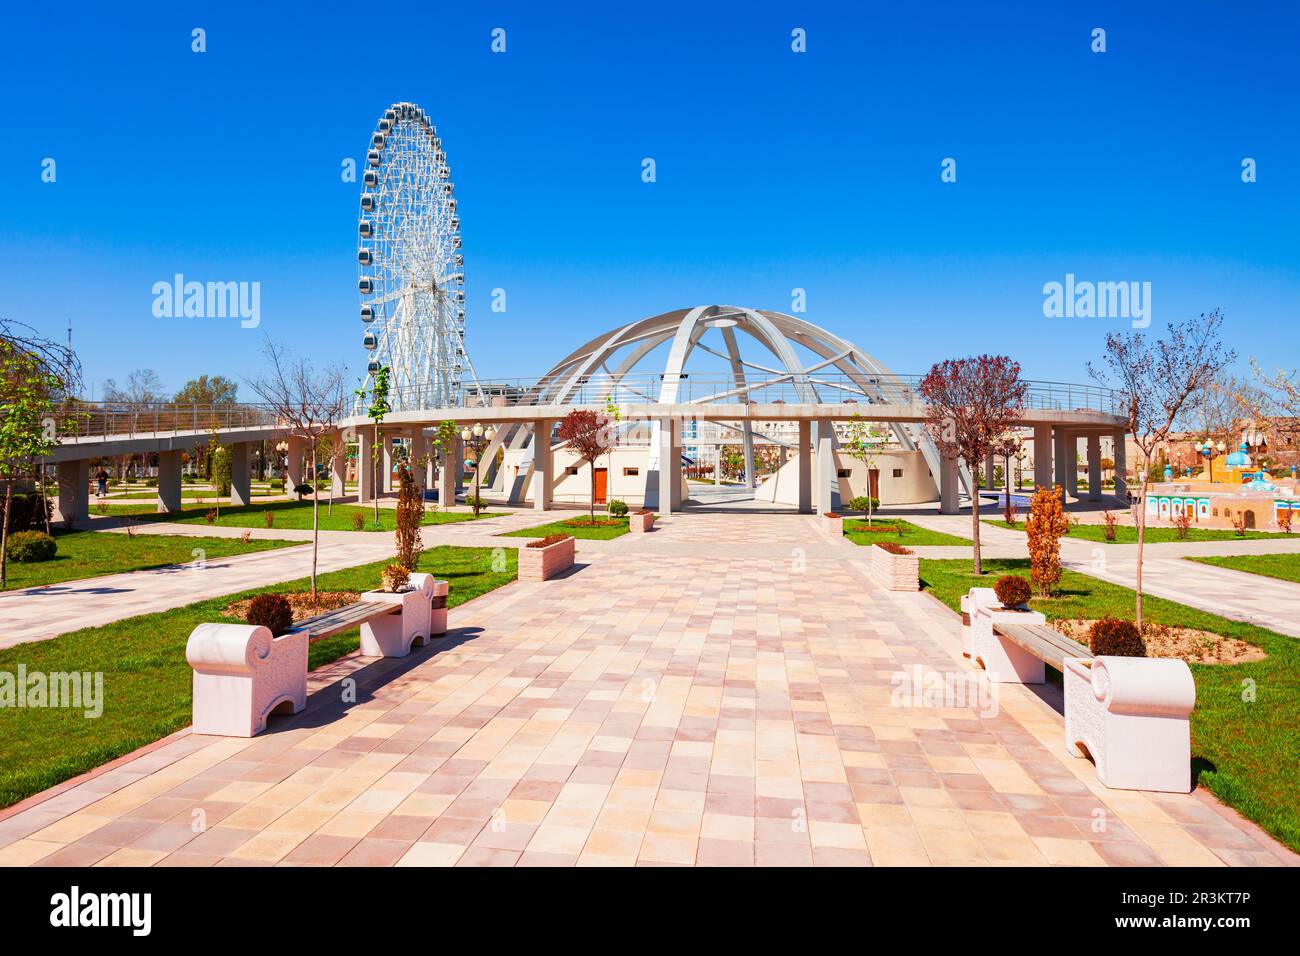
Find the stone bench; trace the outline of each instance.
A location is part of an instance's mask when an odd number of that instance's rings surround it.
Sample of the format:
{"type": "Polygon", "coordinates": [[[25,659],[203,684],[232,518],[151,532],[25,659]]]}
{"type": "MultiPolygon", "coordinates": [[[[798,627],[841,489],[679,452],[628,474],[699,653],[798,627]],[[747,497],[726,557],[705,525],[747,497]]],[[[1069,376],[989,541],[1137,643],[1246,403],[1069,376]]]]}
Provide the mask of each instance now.
{"type": "Polygon", "coordinates": [[[1092,656],[1088,648],[1050,628],[1038,612],[1013,611],[988,604],[991,589],[971,589],[962,601],[971,621],[972,662],[984,667],[991,681],[1006,683],[1044,683],[1046,663],[1062,672],[1064,684],[1064,738],[1067,751],[1077,757],[1092,757],[1099,781],[1108,788],[1174,792],[1190,792],[1190,715],[1195,703],[1195,684],[1189,667],[1181,659],[1092,656]]]}
{"type": "Polygon", "coordinates": [[[433,580],[431,575],[412,574],[413,590],[394,594],[368,592],[357,602],[302,621],[277,638],[264,626],[230,623],[206,623],[198,625],[187,640],[186,658],[193,670],[193,732],[202,734],[251,737],[263,731],[271,713],[297,714],[305,708],[309,644],[361,626],[361,653],[366,656],[406,656],[413,645],[423,645],[446,631],[447,582],[433,580]]]}

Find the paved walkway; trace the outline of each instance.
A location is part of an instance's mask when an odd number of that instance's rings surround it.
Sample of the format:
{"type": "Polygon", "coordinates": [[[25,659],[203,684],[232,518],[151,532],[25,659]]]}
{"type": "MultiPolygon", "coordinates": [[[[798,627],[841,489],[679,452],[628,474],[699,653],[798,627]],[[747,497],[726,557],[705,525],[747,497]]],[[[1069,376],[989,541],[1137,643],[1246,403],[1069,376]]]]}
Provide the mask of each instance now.
{"type": "MultiPolygon", "coordinates": [[[[149,570],[135,571],[0,593],[0,649],[47,638],[85,627],[98,626],[132,616],[166,610],[198,601],[264,585],[297,579],[310,575],[311,547],[278,549],[149,570]]],[[[322,531],[317,572],[322,573],[391,558],[394,554],[394,535],[382,532],[322,531]]],[[[503,517],[423,528],[426,546],[445,544],[493,547],[519,547],[529,539],[491,537],[498,533],[545,522],[530,511],[520,511],[503,517]]],[[[247,529],[200,525],[152,523],[136,528],[138,534],[237,538],[247,529]]],[[[309,529],[254,529],[254,537],[311,542],[312,534],[309,529]]],[[[120,526],[120,522],[98,519],[105,526],[120,526]]]]}
{"type": "MultiPolygon", "coordinates": [[[[1300,584],[1182,559],[1192,556],[1300,553],[1300,535],[1288,538],[1150,543],[1145,545],[1143,565],[1144,592],[1235,620],[1248,622],[1294,637],[1300,637],[1300,623],[1295,610],[1300,607],[1300,584]]],[[[1114,544],[1067,538],[1061,539],[1062,566],[1132,589],[1136,581],[1136,544],[1114,544]]],[[[1028,554],[1025,533],[983,524],[981,528],[981,552],[984,557],[1027,558],[1028,554]]],[[[907,520],[920,526],[970,538],[970,515],[908,515],[907,520]]],[[[970,547],[917,547],[919,555],[937,558],[969,558],[970,547]]]]}
{"type": "Polygon", "coordinates": [[[1162,795],[1105,790],[1087,761],[1066,756],[1052,693],[1001,684],[997,696],[935,708],[896,695],[899,674],[934,671],[965,683],[975,674],[959,653],[958,618],[925,594],[883,592],[870,581],[861,550],[822,534],[811,517],[751,514],[740,529],[732,516],[694,514],[674,518],[651,535],[627,537],[584,551],[576,571],[548,583],[514,583],[452,611],[448,638],[403,660],[346,659],[315,673],[308,709],[251,741],[180,734],[0,815],[0,864],[87,865],[735,865],[1280,864],[1297,858],[1203,795],[1162,795]],[[356,678],[358,703],[343,703],[335,680],[356,678]]]}

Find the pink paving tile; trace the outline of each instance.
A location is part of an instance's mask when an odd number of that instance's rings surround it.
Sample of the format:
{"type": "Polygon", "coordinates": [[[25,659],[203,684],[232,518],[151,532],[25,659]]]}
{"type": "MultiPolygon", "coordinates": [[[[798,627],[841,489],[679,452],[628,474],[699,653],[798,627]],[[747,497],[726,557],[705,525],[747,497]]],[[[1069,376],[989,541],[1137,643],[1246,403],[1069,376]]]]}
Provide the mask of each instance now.
{"type": "Polygon", "coordinates": [[[380,840],[367,837],[362,839],[339,861],[338,865],[345,866],[378,867],[393,866],[410,848],[413,841],[380,840]]]}
{"type": "Polygon", "coordinates": [[[811,847],[806,844],[772,843],[758,842],[755,846],[755,855],[756,865],[766,867],[808,867],[814,864],[811,847]]]}
{"type": "Polygon", "coordinates": [[[515,866],[522,854],[517,850],[498,849],[480,846],[472,846],[463,853],[455,865],[461,867],[515,866]]]}
{"type": "Polygon", "coordinates": [[[317,833],[309,836],[285,856],[285,861],[293,863],[326,866],[333,866],[345,857],[360,841],[356,838],[317,833]]]}

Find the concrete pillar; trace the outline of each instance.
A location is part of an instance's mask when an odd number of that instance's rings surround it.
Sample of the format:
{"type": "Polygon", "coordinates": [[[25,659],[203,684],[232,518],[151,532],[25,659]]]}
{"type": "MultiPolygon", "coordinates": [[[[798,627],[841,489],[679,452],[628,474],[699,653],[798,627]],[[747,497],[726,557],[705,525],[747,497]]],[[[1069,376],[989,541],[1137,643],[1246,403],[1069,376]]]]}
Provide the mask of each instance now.
{"type": "Polygon", "coordinates": [[[534,448],[532,494],[534,509],[538,511],[550,510],[553,488],[552,420],[538,421],[534,428],[534,448]]]}
{"type": "Polygon", "coordinates": [[[1095,432],[1088,434],[1086,443],[1088,472],[1088,501],[1100,501],[1102,497],[1102,485],[1100,441],[1100,435],[1095,432]]]}
{"type": "Polygon", "coordinates": [[[398,436],[391,431],[385,431],[383,435],[380,485],[382,492],[390,492],[394,491],[392,475],[394,462],[394,439],[398,436]]]}
{"type": "Polygon", "coordinates": [[[303,483],[305,470],[303,464],[303,460],[306,449],[306,442],[301,438],[291,437],[286,440],[287,447],[286,456],[286,492],[291,493],[296,486],[303,483]]]}
{"type": "Polygon", "coordinates": [[[358,502],[366,502],[374,499],[375,478],[373,465],[374,461],[373,435],[360,431],[358,438],[357,470],[358,476],[358,502]]]}
{"type": "Polygon", "coordinates": [[[418,486],[422,489],[427,486],[425,481],[426,469],[419,461],[427,452],[429,447],[422,427],[413,429],[410,435],[409,457],[408,461],[412,476],[418,486]]]}
{"type": "Polygon", "coordinates": [[[721,485],[722,455],[723,445],[720,443],[715,446],[715,452],[714,471],[713,475],[715,487],[721,485]]]}
{"type": "Polygon", "coordinates": [[[335,453],[331,459],[330,467],[331,496],[336,497],[343,497],[346,493],[347,456],[348,452],[346,443],[341,439],[335,446],[335,453]]]}
{"type": "Polygon", "coordinates": [[[994,487],[995,479],[995,460],[994,455],[990,454],[986,456],[984,464],[984,488],[991,489],[994,487]]]}
{"type": "Polygon", "coordinates": [[[956,459],[941,458],[939,482],[940,488],[940,514],[959,514],[959,483],[958,464],[956,459]]]}
{"type": "Polygon", "coordinates": [[[681,499],[680,486],[680,440],[678,436],[679,423],[674,419],[668,418],[659,421],[659,441],[658,502],[656,507],[660,514],[669,515],[675,510],[680,510],[681,499]]]}
{"type": "Polygon", "coordinates": [[[161,513],[174,513],[180,511],[182,500],[181,461],[182,451],[160,451],[158,455],[157,511],[161,513]]]}
{"type": "Polygon", "coordinates": [[[1115,494],[1126,502],[1128,493],[1126,474],[1126,432],[1120,430],[1113,435],[1113,455],[1115,479],[1115,494]]]}
{"type": "Polygon", "coordinates": [[[246,442],[239,442],[228,445],[228,452],[231,456],[231,504],[235,506],[245,506],[251,504],[250,465],[249,459],[250,443],[246,442]]]}
{"type": "Polygon", "coordinates": [[[443,508],[449,508],[455,505],[459,489],[463,452],[458,428],[456,436],[443,451],[441,473],[439,484],[439,505],[443,508]]]}
{"type": "Polygon", "coordinates": [[[1035,487],[1049,487],[1053,484],[1052,459],[1052,427],[1048,425],[1035,425],[1033,431],[1034,470],[1033,479],[1035,487]]]}
{"type": "Polygon", "coordinates": [[[754,446],[752,425],[746,420],[743,424],[743,455],[745,474],[745,487],[753,491],[756,487],[755,476],[754,446]]]}
{"type": "Polygon", "coordinates": [[[84,460],[57,463],[56,469],[58,490],[58,516],[68,528],[73,527],[74,522],[87,520],[89,516],[89,462],[84,460]]]}
{"type": "Polygon", "coordinates": [[[800,513],[814,513],[812,490],[812,462],[811,421],[801,419],[798,423],[798,456],[797,460],[798,478],[798,509],[800,513]]]}
{"type": "Polygon", "coordinates": [[[1070,495],[1070,482],[1068,478],[1068,468],[1071,458],[1066,433],[1058,426],[1054,430],[1053,439],[1054,483],[1061,486],[1065,495],[1070,495]]]}
{"type": "Polygon", "coordinates": [[[817,499],[816,506],[819,513],[834,513],[840,510],[839,482],[834,451],[835,445],[833,423],[827,419],[819,419],[817,423],[817,452],[816,457],[817,479],[817,499]]]}

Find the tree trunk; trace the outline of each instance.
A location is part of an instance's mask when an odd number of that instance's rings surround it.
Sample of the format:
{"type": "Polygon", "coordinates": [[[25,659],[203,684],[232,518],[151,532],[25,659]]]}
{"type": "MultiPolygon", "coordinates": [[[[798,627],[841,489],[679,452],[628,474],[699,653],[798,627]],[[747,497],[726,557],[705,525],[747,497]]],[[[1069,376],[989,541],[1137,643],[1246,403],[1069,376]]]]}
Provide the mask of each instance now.
{"type": "MultiPolygon", "coordinates": [[[[313,610],[315,609],[317,601],[317,576],[319,533],[319,504],[318,495],[313,492],[313,550],[311,576],[311,595],[313,610]]],[[[314,444],[311,456],[313,478],[317,473],[317,458],[314,444]]]]}
{"type": "Polygon", "coordinates": [[[380,525],[379,502],[380,485],[379,480],[379,462],[382,451],[381,437],[378,422],[375,426],[375,439],[372,454],[372,493],[374,497],[375,525],[377,529],[380,525]]]}
{"type": "Polygon", "coordinates": [[[6,490],[3,511],[3,519],[0,523],[0,590],[4,589],[7,578],[7,542],[12,496],[13,482],[11,478],[6,484],[6,490]]]}
{"type": "Polygon", "coordinates": [[[1137,521],[1137,551],[1135,577],[1135,623],[1140,631],[1143,621],[1143,604],[1142,600],[1144,543],[1146,524],[1146,492],[1150,465],[1149,456],[1144,456],[1144,465],[1142,477],[1139,487],[1139,505],[1136,517],[1137,521]]]}
{"type": "Polygon", "coordinates": [[[51,534],[49,517],[50,511],[45,489],[45,475],[43,462],[37,462],[35,468],[35,474],[37,485],[40,491],[40,497],[42,509],[42,517],[46,534],[51,534]]]}
{"type": "MultiPolygon", "coordinates": [[[[973,559],[972,565],[973,574],[977,576],[982,575],[981,547],[980,542],[980,500],[978,482],[972,481],[976,486],[971,495],[973,559]]],[[[973,477],[976,474],[979,466],[979,460],[971,465],[973,477]]]]}
{"type": "Polygon", "coordinates": [[[591,474],[591,489],[589,515],[589,523],[594,525],[594,510],[596,485],[595,472],[595,459],[592,459],[589,463],[591,474]]]}

